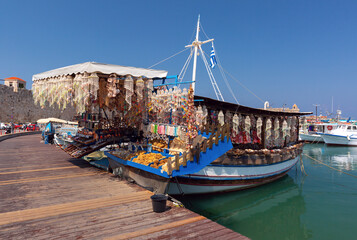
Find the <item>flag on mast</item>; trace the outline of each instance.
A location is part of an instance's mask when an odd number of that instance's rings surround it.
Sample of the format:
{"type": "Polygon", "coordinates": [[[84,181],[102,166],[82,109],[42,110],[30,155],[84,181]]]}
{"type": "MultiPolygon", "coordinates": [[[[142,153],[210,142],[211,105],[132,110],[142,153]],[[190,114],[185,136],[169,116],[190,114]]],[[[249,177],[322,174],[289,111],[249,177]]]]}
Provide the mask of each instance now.
{"type": "Polygon", "coordinates": [[[210,66],[212,69],[217,65],[217,61],[216,60],[214,46],[212,42],[212,48],[210,56],[210,66]]]}

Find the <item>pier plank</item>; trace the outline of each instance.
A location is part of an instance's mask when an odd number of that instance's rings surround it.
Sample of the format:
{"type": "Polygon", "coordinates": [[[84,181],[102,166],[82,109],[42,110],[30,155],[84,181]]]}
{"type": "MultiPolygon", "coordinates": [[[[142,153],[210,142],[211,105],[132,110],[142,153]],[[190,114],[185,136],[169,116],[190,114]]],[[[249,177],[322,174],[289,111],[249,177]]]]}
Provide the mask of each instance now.
{"type": "Polygon", "coordinates": [[[153,212],[150,197],[152,193],[136,185],[122,181],[110,174],[93,167],[82,159],[74,159],[54,146],[41,143],[39,135],[28,135],[0,142],[0,239],[125,239],[129,238],[138,239],[205,239],[223,236],[228,238],[243,239],[247,238],[208,219],[186,209],[176,207],[169,202],[167,211],[160,213],[153,212]]]}

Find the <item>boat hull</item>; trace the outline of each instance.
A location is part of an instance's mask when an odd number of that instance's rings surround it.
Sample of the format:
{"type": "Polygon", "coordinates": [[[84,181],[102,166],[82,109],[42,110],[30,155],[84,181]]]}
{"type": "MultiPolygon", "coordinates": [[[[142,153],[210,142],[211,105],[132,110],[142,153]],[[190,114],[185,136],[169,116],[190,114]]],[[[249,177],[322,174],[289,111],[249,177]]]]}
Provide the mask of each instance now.
{"type": "Polygon", "coordinates": [[[185,194],[201,194],[221,192],[235,191],[254,187],[274,181],[284,176],[298,161],[299,157],[275,164],[248,166],[223,166],[225,165],[217,166],[211,165],[194,174],[177,177],[177,179],[170,181],[169,185],[167,188],[167,193],[172,195],[185,194]]]}
{"type": "Polygon", "coordinates": [[[320,143],[324,143],[324,140],[321,135],[317,134],[305,134],[301,133],[300,132],[299,137],[301,141],[311,142],[320,143]]]}
{"type": "Polygon", "coordinates": [[[324,134],[322,136],[326,144],[331,145],[348,146],[357,146],[357,137],[355,136],[351,136],[349,137],[340,135],[324,134]]]}

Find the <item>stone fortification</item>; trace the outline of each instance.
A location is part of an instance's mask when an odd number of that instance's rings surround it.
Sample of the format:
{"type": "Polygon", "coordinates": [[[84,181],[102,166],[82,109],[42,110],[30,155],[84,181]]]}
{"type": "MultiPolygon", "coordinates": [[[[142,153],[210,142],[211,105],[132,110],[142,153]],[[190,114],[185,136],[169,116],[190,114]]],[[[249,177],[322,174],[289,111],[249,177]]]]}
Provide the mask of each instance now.
{"type": "Polygon", "coordinates": [[[64,111],[60,110],[56,104],[54,107],[47,106],[43,108],[40,107],[39,104],[35,105],[33,100],[32,91],[25,89],[21,89],[20,88],[18,92],[14,92],[12,87],[9,87],[4,85],[0,85],[0,122],[12,122],[19,123],[36,122],[38,119],[52,117],[59,118],[67,120],[71,120],[75,115],[75,110],[72,106],[68,106],[64,111]]]}

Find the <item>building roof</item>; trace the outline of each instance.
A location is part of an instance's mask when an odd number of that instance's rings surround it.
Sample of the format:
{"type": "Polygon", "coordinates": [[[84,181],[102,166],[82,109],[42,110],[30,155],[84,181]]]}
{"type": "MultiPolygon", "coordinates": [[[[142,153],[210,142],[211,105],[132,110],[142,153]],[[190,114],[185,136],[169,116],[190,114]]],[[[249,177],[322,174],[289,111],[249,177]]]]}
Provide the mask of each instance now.
{"type": "Polygon", "coordinates": [[[15,77],[10,77],[8,78],[3,79],[6,80],[16,80],[26,82],[25,80],[15,77]]]}

